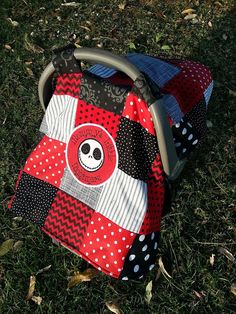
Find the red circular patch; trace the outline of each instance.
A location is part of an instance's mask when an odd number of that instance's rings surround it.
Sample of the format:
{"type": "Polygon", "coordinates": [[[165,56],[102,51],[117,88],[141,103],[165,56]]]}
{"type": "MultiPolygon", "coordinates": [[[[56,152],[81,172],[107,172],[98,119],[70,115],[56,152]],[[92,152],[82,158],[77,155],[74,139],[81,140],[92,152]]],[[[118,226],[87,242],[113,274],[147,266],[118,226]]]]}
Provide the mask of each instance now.
{"type": "Polygon", "coordinates": [[[118,156],[116,146],[114,140],[106,130],[99,125],[87,123],[75,128],[71,135],[67,145],[66,154],[67,164],[74,178],[84,185],[89,186],[98,186],[103,184],[111,177],[118,165],[118,156]]]}

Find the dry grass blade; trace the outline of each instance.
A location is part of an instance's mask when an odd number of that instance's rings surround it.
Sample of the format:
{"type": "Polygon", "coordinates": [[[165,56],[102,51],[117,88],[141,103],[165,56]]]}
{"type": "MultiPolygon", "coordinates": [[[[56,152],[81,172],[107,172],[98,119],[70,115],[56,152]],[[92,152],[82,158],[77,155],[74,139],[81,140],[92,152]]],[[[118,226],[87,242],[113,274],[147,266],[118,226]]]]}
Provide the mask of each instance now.
{"type": "Polygon", "coordinates": [[[26,299],[27,300],[28,300],[32,299],[35,288],[36,282],[36,277],[34,276],[30,276],[30,280],[28,292],[26,299]]]}
{"type": "Polygon", "coordinates": [[[77,272],[71,277],[70,278],[68,284],[68,288],[70,288],[82,282],[89,281],[91,281],[99,272],[98,270],[91,268],[87,268],[83,273],[77,272]]]}
{"type": "Polygon", "coordinates": [[[120,3],[118,6],[118,7],[120,10],[124,10],[126,6],[126,2],[122,2],[124,3],[120,3]]]}
{"type": "Polygon", "coordinates": [[[236,283],[234,283],[236,282],[232,283],[230,290],[236,297],[236,283]]]}
{"type": "Polygon", "coordinates": [[[42,301],[42,297],[38,296],[32,296],[31,300],[35,302],[37,305],[41,305],[42,301]]]}
{"type": "Polygon", "coordinates": [[[184,10],[180,13],[183,14],[191,14],[197,10],[191,9],[193,8],[189,8],[184,10]]]}
{"type": "Polygon", "coordinates": [[[193,290],[194,295],[199,299],[202,299],[205,295],[205,293],[203,291],[199,292],[195,290],[193,290]]]}
{"type": "Polygon", "coordinates": [[[36,53],[43,53],[44,51],[44,49],[35,44],[31,43],[28,38],[28,36],[29,35],[25,34],[24,41],[25,41],[25,45],[24,45],[26,50],[36,53]]]}
{"type": "Polygon", "coordinates": [[[212,254],[209,259],[210,261],[210,265],[213,266],[214,265],[215,255],[216,254],[212,254]]]}
{"type": "Polygon", "coordinates": [[[232,262],[235,262],[235,258],[231,252],[226,249],[222,247],[220,247],[219,250],[219,252],[225,256],[226,258],[232,262]]]}
{"type": "Polygon", "coordinates": [[[74,2],[73,2],[70,2],[66,3],[62,3],[61,6],[68,7],[78,7],[82,4],[74,2]]]}
{"type": "Polygon", "coordinates": [[[146,288],[145,299],[148,305],[149,303],[150,305],[150,302],[152,298],[152,292],[153,284],[151,280],[147,285],[146,288]]]}
{"type": "Polygon", "coordinates": [[[105,303],[107,307],[112,313],[119,314],[121,313],[116,303],[112,301],[109,301],[105,302],[105,303]]]}
{"type": "Polygon", "coordinates": [[[39,273],[40,274],[47,271],[51,268],[51,265],[49,265],[43,268],[38,271],[37,270],[36,277],[39,273]]]}
{"type": "Polygon", "coordinates": [[[158,263],[161,271],[163,275],[171,279],[172,279],[172,278],[166,270],[163,263],[161,256],[158,260],[158,263]]]}
{"type": "Polygon", "coordinates": [[[9,239],[5,241],[1,244],[0,249],[0,257],[4,256],[6,254],[13,248],[14,241],[13,239],[9,239]]]}

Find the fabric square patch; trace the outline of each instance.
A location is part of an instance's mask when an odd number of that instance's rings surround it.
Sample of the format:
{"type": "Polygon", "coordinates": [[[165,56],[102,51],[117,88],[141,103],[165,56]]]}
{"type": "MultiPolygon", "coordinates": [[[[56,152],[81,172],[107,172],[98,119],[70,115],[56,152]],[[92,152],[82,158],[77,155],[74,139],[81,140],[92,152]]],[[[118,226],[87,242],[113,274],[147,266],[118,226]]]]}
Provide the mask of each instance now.
{"type": "Polygon", "coordinates": [[[73,97],[78,98],[79,97],[80,89],[80,84],[82,73],[75,74],[74,72],[73,74],[65,73],[67,74],[59,75],[57,79],[56,86],[54,94],[57,95],[69,95],[73,97]]]}
{"type": "Polygon", "coordinates": [[[63,192],[62,191],[58,191],[54,201],[49,212],[43,227],[48,233],[56,237],[56,238],[77,249],[80,247],[84,237],[84,235],[91,220],[94,211],[88,207],[84,204],[63,192]]]}
{"type": "Polygon", "coordinates": [[[207,106],[208,104],[213,90],[213,80],[204,92],[204,95],[206,103],[207,106]]]}
{"type": "Polygon", "coordinates": [[[112,84],[95,76],[88,72],[81,78],[81,89],[79,98],[87,103],[95,106],[115,113],[121,115],[124,105],[125,99],[127,95],[127,90],[117,85],[112,84]]]}
{"type": "Polygon", "coordinates": [[[205,103],[202,101],[193,108],[190,112],[185,115],[185,120],[189,122],[198,133],[200,135],[199,140],[200,143],[205,136],[206,136],[207,132],[207,123],[206,125],[207,119],[207,109],[205,103]]]}
{"type": "Polygon", "coordinates": [[[93,105],[87,104],[83,101],[79,99],[78,103],[76,115],[75,125],[78,126],[85,123],[94,123],[104,127],[114,139],[116,139],[117,133],[119,127],[120,121],[120,116],[114,113],[97,107],[93,105]]]}
{"type": "Polygon", "coordinates": [[[75,119],[78,99],[75,98],[68,95],[53,95],[46,110],[45,117],[40,127],[40,131],[44,133],[49,137],[66,143],[70,135],[74,128],[75,124],[75,119]]]}
{"type": "Polygon", "coordinates": [[[61,179],[63,175],[66,164],[65,157],[65,144],[56,140],[51,139],[46,136],[44,136],[40,142],[30,155],[27,160],[24,169],[25,172],[29,174],[47,182],[57,187],[61,186],[60,185],[61,179]]]}
{"type": "Polygon", "coordinates": [[[107,219],[103,216],[98,213],[94,213],[90,224],[87,229],[80,252],[82,253],[84,258],[88,260],[99,269],[110,275],[114,277],[118,277],[122,269],[125,258],[135,238],[135,234],[123,229],[107,219]]]}
{"type": "Polygon", "coordinates": [[[199,141],[199,135],[186,118],[185,116],[184,118],[180,120],[180,122],[172,126],[172,130],[174,138],[175,148],[176,146],[177,155],[181,158],[183,158],[187,156],[190,152],[194,150],[197,145],[199,141]]]}
{"type": "Polygon", "coordinates": [[[118,167],[123,171],[134,178],[146,181],[148,178],[148,172],[150,171],[151,165],[155,158],[158,152],[158,146],[156,136],[152,135],[148,132],[138,123],[130,120],[126,118],[122,117],[117,137],[116,144],[119,156],[119,160],[118,167]]]}
{"type": "Polygon", "coordinates": [[[144,216],[147,210],[147,187],[146,183],[140,180],[135,179],[129,176],[122,171],[118,169],[114,175],[109,182],[104,185],[96,210],[98,212],[112,221],[123,228],[132,232],[138,232],[142,224],[144,216]]]}
{"type": "Polygon", "coordinates": [[[164,177],[165,175],[163,169],[161,160],[159,155],[154,161],[152,165],[147,184],[148,198],[148,208],[146,213],[139,233],[143,234],[147,234],[151,232],[155,232],[160,230],[161,219],[164,202],[164,193],[165,189],[164,184],[164,177]]]}
{"type": "Polygon", "coordinates": [[[146,103],[143,100],[132,93],[128,93],[126,100],[124,109],[122,115],[128,119],[132,120],[139,123],[145,128],[147,132],[151,133],[152,135],[156,135],[149,108],[148,108],[146,103]]]}
{"type": "Polygon", "coordinates": [[[167,113],[171,118],[174,122],[175,123],[179,122],[183,116],[183,114],[175,97],[169,94],[164,94],[162,98],[163,103],[167,113]]]}
{"type": "Polygon", "coordinates": [[[97,204],[101,193],[103,189],[103,186],[95,187],[89,187],[81,184],[76,180],[74,178],[71,174],[69,170],[66,168],[61,182],[60,189],[64,191],[75,198],[79,200],[90,207],[94,209],[97,207],[97,204]]]}
{"type": "Polygon", "coordinates": [[[120,277],[122,280],[137,279],[142,279],[146,273],[154,268],[156,259],[157,251],[158,246],[159,232],[152,233],[147,235],[137,235],[130,250],[125,260],[122,272],[121,271],[120,277]]]}
{"type": "Polygon", "coordinates": [[[48,214],[49,210],[58,190],[58,189],[51,185],[45,182],[35,178],[23,172],[20,179],[15,195],[10,208],[14,215],[23,217],[23,218],[41,226],[43,225],[46,218],[48,214]]]}

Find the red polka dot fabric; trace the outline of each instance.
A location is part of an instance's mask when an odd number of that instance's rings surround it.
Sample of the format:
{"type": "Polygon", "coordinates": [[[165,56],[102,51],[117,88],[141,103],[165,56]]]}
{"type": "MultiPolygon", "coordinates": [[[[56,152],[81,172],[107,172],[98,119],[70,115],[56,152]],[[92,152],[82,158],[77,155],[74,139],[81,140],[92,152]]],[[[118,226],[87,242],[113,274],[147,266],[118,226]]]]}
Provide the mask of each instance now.
{"type": "Polygon", "coordinates": [[[78,100],[77,110],[76,115],[75,126],[78,126],[85,123],[91,123],[98,124],[104,127],[110,134],[114,139],[116,139],[118,130],[119,128],[120,121],[120,117],[119,115],[112,112],[107,111],[101,108],[99,108],[91,104],[87,104],[82,100],[78,100]]]}
{"type": "Polygon", "coordinates": [[[24,169],[25,172],[33,176],[51,184],[54,186],[59,187],[66,166],[65,153],[66,144],[64,143],[50,138],[45,135],[42,139],[38,145],[30,155],[27,160],[24,169]]]}
{"type": "Polygon", "coordinates": [[[156,135],[151,115],[147,105],[143,100],[137,97],[137,96],[130,92],[127,97],[126,100],[123,112],[122,111],[122,116],[126,118],[136,122],[142,125],[144,129],[153,135],[156,135]]]}
{"type": "Polygon", "coordinates": [[[203,99],[204,92],[208,87],[212,81],[212,77],[210,72],[208,68],[200,63],[186,60],[185,61],[179,60],[179,61],[173,59],[172,63],[178,66],[182,71],[169,81],[165,85],[161,90],[162,92],[171,94],[175,97],[178,102],[183,113],[187,113],[197,104],[203,99]]]}
{"type": "Polygon", "coordinates": [[[110,220],[100,214],[95,212],[85,234],[84,238],[83,243],[80,249],[80,252],[85,259],[88,260],[99,269],[108,274],[112,276],[117,278],[122,270],[126,256],[135,238],[136,234],[128,231],[117,225],[110,220]]]}

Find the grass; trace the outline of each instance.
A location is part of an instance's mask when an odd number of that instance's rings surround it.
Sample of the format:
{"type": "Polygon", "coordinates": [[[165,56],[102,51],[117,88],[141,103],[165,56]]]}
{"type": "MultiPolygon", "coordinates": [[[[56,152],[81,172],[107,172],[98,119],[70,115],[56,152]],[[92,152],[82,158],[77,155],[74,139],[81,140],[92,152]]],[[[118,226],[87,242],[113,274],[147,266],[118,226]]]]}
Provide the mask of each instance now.
{"type": "Polygon", "coordinates": [[[110,313],[105,304],[109,300],[115,300],[123,313],[236,313],[235,295],[229,290],[236,277],[235,265],[219,252],[219,248],[223,247],[234,253],[236,233],[235,224],[236,199],[235,178],[236,115],[235,96],[236,85],[235,72],[235,17],[234,1],[157,1],[153,0],[126,1],[126,6],[124,10],[117,8],[124,1],[78,1],[78,8],[61,6],[62,1],[56,0],[51,1],[3,0],[0,6],[1,23],[0,28],[1,39],[0,92],[0,156],[0,192],[1,198],[0,243],[9,238],[23,241],[23,247],[17,252],[12,251],[0,258],[0,313],[110,313]],[[133,50],[140,52],[171,57],[176,56],[200,61],[210,67],[215,81],[215,88],[209,107],[208,118],[213,125],[202,148],[192,156],[177,184],[178,192],[170,213],[163,220],[160,254],[173,278],[167,281],[162,275],[156,283],[151,302],[147,305],[144,298],[146,284],[155,278],[157,269],[152,272],[144,282],[120,282],[102,275],[91,282],[81,284],[67,291],[67,278],[73,271],[86,269],[86,263],[64,248],[54,246],[48,237],[35,227],[24,221],[14,221],[9,215],[6,205],[14,191],[14,186],[18,172],[35,143],[37,130],[43,115],[37,96],[37,82],[43,69],[50,59],[52,47],[63,46],[73,40],[77,40],[81,46],[93,47],[98,45],[117,53],[126,53],[133,50]],[[40,307],[31,301],[25,301],[30,276],[47,265],[53,265],[49,271],[37,276],[36,293],[44,298],[40,307]],[[182,10],[190,7],[195,8],[199,21],[196,25],[183,20],[182,10]],[[215,253],[215,262],[213,268],[209,262],[209,257],[215,253]],[[17,21],[20,25],[14,26],[7,18],[17,21]]]}

